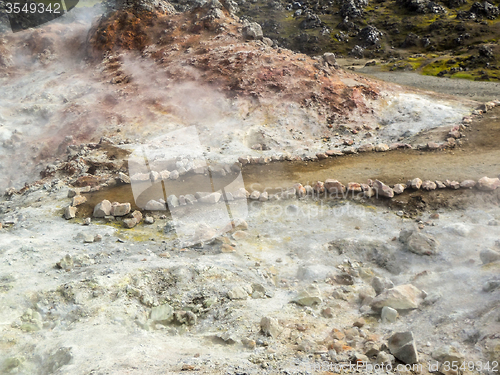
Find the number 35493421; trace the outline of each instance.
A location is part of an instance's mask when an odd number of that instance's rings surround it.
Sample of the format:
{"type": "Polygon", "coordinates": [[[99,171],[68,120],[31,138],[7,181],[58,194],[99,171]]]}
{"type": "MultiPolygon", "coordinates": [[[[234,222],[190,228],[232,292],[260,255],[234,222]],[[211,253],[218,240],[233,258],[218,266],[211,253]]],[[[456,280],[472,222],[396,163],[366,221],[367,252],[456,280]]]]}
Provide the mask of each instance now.
{"type": "Polygon", "coordinates": [[[6,13],[10,14],[29,13],[33,14],[38,13],[48,13],[61,14],[61,3],[47,3],[49,4],[31,2],[30,4],[26,3],[6,2],[6,13]]]}

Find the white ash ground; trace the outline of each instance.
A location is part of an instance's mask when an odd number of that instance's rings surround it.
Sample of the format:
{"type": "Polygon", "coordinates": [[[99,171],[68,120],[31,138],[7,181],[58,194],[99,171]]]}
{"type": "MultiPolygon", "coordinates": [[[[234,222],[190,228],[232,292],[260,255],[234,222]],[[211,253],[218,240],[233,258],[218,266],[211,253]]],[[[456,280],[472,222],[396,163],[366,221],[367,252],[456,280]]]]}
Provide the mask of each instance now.
{"type": "Polygon", "coordinates": [[[0,362],[3,373],[39,374],[124,374],[153,374],[194,369],[207,374],[234,373],[303,374],[317,361],[347,362],[364,354],[371,339],[381,348],[393,332],[413,331],[420,362],[424,364],[438,356],[437,350],[447,344],[446,355],[469,361],[498,361],[500,344],[499,331],[499,260],[483,265],[479,252],[489,247],[493,261],[500,250],[500,210],[499,206],[438,211],[439,218],[424,213],[421,219],[427,224],[421,232],[438,240],[437,255],[423,256],[409,252],[398,239],[402,229],[416,229],[415,220],[402,218],[391,210],[348,202],[281,201],[250,204],[245,235],[227,235],[200,248],[181,249],[173,232],[163,232],[168,220],[155,215],[155,224],[141,224],[130,230],[93,220],[91,225],[83,225],[82,220],[65,221],[61,212],[70,203],[65,186],[57,184],[1,203],[1,215],[0,312],[1,347],[0,362]],[[371,285],[374,275],[389,279],[396,285],[411,284],[427,293],[427,298],[418,295],[419,308],[400,312],[396,323],[380,323],[380,314],[372,314],[368,304],[375,293],[371,285]],[[291,302],[301,290],[312,285],[320,292],[309,301],[320,301],[310,306],[302,306],[291,302]],[[260,325],[262,316],[277,319],[276,337],[263,335],[260,325]],[[167,303],[178,314],[174,317],[164,311],[163,322],[150,321],[152,310],[167,303]],[[55,267],[68,253],[71,257],[64,270],[55,267]],[[86,243],[86,237],[102,236],[102,241],[86,243]]]}

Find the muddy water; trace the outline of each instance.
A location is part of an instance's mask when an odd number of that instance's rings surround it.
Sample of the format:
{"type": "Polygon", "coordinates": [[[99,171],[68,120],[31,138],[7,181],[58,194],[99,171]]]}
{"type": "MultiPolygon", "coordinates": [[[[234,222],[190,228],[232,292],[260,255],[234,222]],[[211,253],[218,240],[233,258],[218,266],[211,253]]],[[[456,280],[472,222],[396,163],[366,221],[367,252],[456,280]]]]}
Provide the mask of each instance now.
{"type": "MultiPolygon", "coordinates": [[[[388,184],[403,183],[415,177],[432,180],[443,180],[447,179],[461,181],[467,179],[478,179],[484,176],[494,177],[500,175],[500,109],[498,106],[469,127],[462,147],[443,151],[398,150],[381,153],[365,153],[351,155],[314,162],[278,162],[265,165],[246,165],[242,171],[246,188],[250,191],[267,189],[271,193],[277,189],[290,187],[295,183],[311,184],[318,180],[334,178],[346,183],[351,181],[364,182],[368,179],[379,179],[388,184]]],[[[83,216],[90,214],[93,206],[104,199],[115,201],[133,203],[134,209],[143,206],[149,199],[159,199],[171,194],[179,195],[211,190],[206,177],[198,175],[191,175],[176,181],[168,181],[167,186],[158,183],[145,190],[135,202],[130,185],[119,186],[88,195],[88,202],[78,213],[83,216]]],[[[238,174],[234,173],[223,177],[211,178],[213,192],[221,189],[236,178],[238,174]]]]}

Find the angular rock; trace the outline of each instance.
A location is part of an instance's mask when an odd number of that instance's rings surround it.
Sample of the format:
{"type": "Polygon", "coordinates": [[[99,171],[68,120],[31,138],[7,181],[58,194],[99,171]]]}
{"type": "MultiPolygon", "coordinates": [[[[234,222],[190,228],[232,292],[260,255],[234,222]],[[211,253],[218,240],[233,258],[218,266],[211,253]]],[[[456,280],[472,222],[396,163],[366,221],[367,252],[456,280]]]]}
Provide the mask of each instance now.
{"type": "Polygon", "coordinates": [[[87,199],[85,196],[79,195],[77,195],[73,197],[71,205],[74,207],[75,207],[84,203],[88,200],[87,199]]]}
{"type": "Polygon", "coordinates": [[[374,310],[381,310],[385,306],[387,306],[397,310],[405,310],[418,308],[418,307],[423,300],[421,290],[410,284],[403,285],[400,285],[386,290],[374,298],[370,305],[374,310]]]}
{"type": "Polygon", "coordinates": [[[259,201],[264,202],[269,200],[269,196],[267,192],[265,191],[260,195],[259,200],[259,201]]]}
{"type": "Polygon", "coordinates": [[[462,354],[453,346],[447,345],[443,345],[432,352],[431,356],[436,360],[442,363],[447,361],[451,363],[455,361],[455,362],[462,363],[465,359],[463,354],[462,354]]]}
{"type": "Polygon", "coordinates": [[[167,197],[167,204],[169,208],[169,209],[173,209],[177,207],[179,207],[180,204],[178,198],[174,195],[172,194],[167,197]]]}
{"type": "Polygon", "coordinates": [[[119,217],[127,215],[131,210],[131,204],[129,203],[113,203],[111,207],[110,214],[110,215],[115,216],[119,216],[119,217]]]}
{"type": "Polygon", "coordinates": [[[242,188],[240,188],[235,192],[233,193],[233,197],[235,200],[238,199],[246,199],[248,198],[250,194],[249,193],[246,189],[242,188]]]}
{"type": "Polygon", "coordinates": [[[141,219],[142,221],[143,216],[141,212],[137,210],[135,210],[131,215],[133,219],[135,219],[137,223],[140,223],[141,219]]]}
{"type": "Polygon", "coordinates": [[[306,196],[307,192],[303,185],[299,183],[298,183],[294,185],[294,188],[298,197],[301,198],[306,196]]]}
{"type": "Polygon", "coordinates": [[[178,171],[176,170],[172,170],[174,171],[171,171],[169,175],[169,179],[173,180],[177,180],[178,179],[180,175],[178,171]]]}
{"type": "Polygon", "coordinates": [[[258,200],[260,197],[261,193],[259,191],[255,190],[250,194],[250,197],[248,197],[252,200],[258,200]]]}
{"type": "Polygon", "coordinates": [[[325,185],[322,181],[318,181],[314,184],[313,189],[318,195],[325,193],[325,185]]]}
{"type": "Polygon", "coordinates": [[[388,186],[382,182],[378,180],[375,180],[374,184],[373,182],[373,187],[379,196],[381,196],[389,198],[393,198],[394,196],[394,191],[388,186]]]}
{"type": "Polygon", "coordinates": [[[301,290],[297,295],[292,301],[300,305],[305,306],[311,306],[315,304],[318,304],[322,302],[321,293],[317,286],[311,285],[305,289],[301,290]]]}
{"type": "Polygon", "coordinates": [[[257,23],[256,22],[252,22],[247,25],[243,27],[242,32],[243,35],[246,40],[260,40],[263,38],[263,34],[261,26],[257,23]]]}
{"type": "Polygon", "coordinates": [[[127,218],[123,220],[123,224],[126,228],[130,229],[136,226],[139,223],[133,218],[127,218]]]}
{"type": "Polygon", "coordinates": [[[347,185],[347,191],[352,192],[356,192],[356,193],[364,191],[363,190],[361,184],[354,182],[349,182],[347,185]]]}
{"type": "Polygon", "coordinates": [[[270,317],[263,317],[261,320],[260,324],[261,330],[266,336],[270,336],[274,338],[275,338],[280,334],[281,330],[281,328],[278,321],[274,318],[270,317]]]}
{"type": "Polygon", "coordinates": [[[64,217],[67,221],[68,220],[75,218],[76,214],[77,208],[73,206],[67,206],[64,212],[64,217]]]}
{"type": "Polygon", "coordinates": [[[228,297],[232,300],[240,300],[247,299],[249,295],[249,294],[244,288],[240,286],[236,286],[228,292],[228,297]]]}
{"type": "Polygon", "coordinates": [[[500,179],[498,178],[494,178],[482,177],[478,182],[476,187],[480,190],[487,191],[492,191],[496,189],[500,186],[500,179]]]}
{"type": "Polygon", "coordinates": [[[406,364],[413,364],[417,363],[419,359],[412,331],[408,331],[406,332],[402,332],[396,333],[391,336],[388,341],[388,346],[391,353],[398,359],[402,362],[406,364]]]}
{"type": "Polygon", "coordinates": [[[435,181],[437,188],[441,189],[446,188],[446,185],[442,182],[437,180],[435,181]]]}
{"type": "Polygon", "coordinates": [[[110,215],[111,208],[111,204],[112,203],[107,200],[103,200],[102,202],[98,203],[95,207],[93,212],[93,216],[99,218],[103,218],[110,215]]]}

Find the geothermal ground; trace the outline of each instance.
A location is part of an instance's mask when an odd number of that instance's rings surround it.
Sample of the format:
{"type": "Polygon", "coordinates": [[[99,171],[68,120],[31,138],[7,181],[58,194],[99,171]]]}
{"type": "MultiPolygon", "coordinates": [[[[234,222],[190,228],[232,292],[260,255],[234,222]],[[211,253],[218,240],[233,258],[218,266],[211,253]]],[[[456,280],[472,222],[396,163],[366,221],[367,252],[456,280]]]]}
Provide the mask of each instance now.
{"type": "MultiPolygon", "coordinates": [[[[341,69],[332,54],[311,57],[277,47],[260,35],[255,25],[240,22],[228,3],[211,2],[179,12],[161,0],[148,9],[146,3],[105,12],[99,7],[75,10],[59,20],[36,29],[0,34],[0,163],[4,193],[0,203],[0,374],[162,374],[179,373],[222,374],[498,374],[500,357],[500,105],[492,82],[456,83],[433,77],[434,92],[379,81],[366,70],[363,76],[341,69]]],[[[415,86],[413,77],[403,82],[415,86]]]]}

